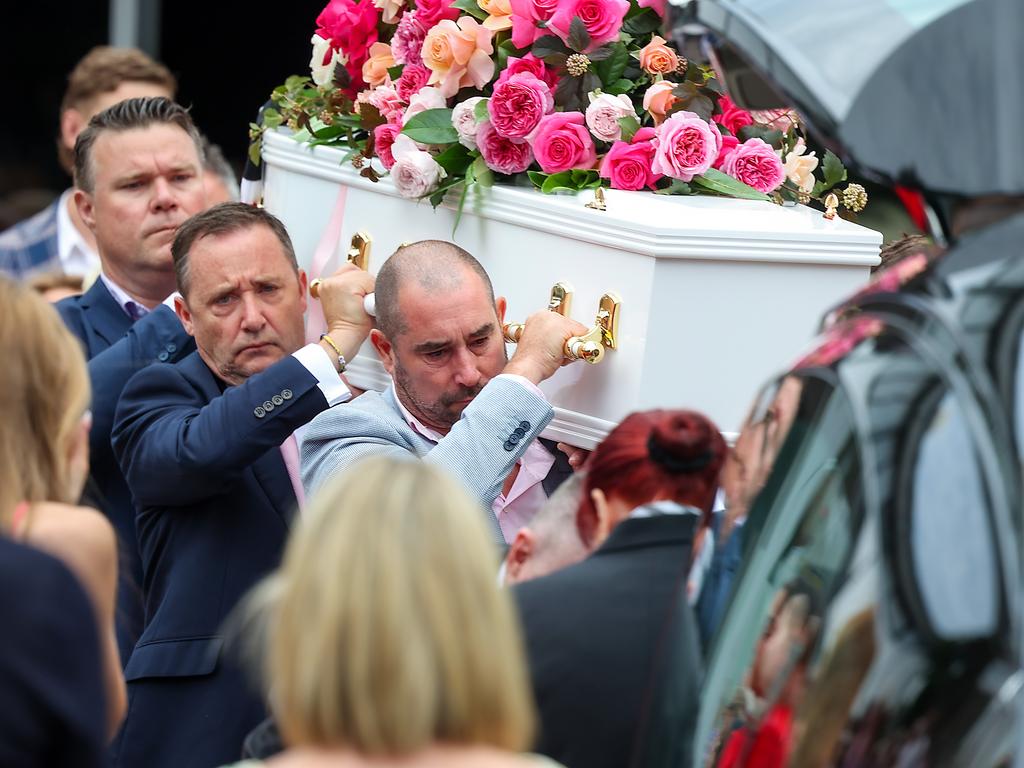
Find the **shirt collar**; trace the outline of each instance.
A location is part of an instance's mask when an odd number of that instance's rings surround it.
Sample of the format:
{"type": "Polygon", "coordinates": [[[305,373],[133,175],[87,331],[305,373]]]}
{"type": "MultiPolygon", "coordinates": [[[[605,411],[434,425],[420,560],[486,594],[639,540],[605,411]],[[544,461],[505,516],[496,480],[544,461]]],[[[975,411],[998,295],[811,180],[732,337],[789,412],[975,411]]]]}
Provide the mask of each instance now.
{"type": "Polygon", "coordinates": [[[695,507],[682,505],[670,500],[661,500],[646,504],[636,508],[630,513],[629,517],[633,519],[653,517],[665,515],[692,515],[699,518],[703,516],[703,512],[699,509],[695,507]]]}
{"type": "Polygon", "coordinates": [[[100,278],[111,295],[125,313],[134,320],[149,313],[149,309],[144,306],[135,300],[122,288],[106,275],[101,273],[100,278]]]}
{"type": "Polygon", "coordinates": [[[57,237],[58,255],[62,270],[67,274],[86,277],[100,267],[99,255],[88,244],[71,219],[68,208],[74,189],[72,188],[63,192],[58,201],[57,214],[57,237]]]}
{"type": "Polygon", "coordinates": [[[395,400],[407,424],[423,437],[435,443],[441,442],[443,436],[435,430],[425,425],[407,410],[398,395],[394,384],[392,384],[391,389],[395,400]]]}

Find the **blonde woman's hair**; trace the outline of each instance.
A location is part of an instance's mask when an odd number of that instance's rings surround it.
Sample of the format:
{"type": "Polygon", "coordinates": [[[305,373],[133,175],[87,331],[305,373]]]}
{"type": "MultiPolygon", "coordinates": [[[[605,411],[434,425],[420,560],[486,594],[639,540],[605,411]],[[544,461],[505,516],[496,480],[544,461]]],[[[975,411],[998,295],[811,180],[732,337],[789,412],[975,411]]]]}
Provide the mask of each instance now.
{"type": "Polygon", "coordinates": [[[7,532],[13,507],[20,502],[55,501],[73,503],[69,469],[70,442],[89,402],[90,390],[87,369],[80,343],[66,328],[54,308],[32,290],[0,276],[0,392],[4,393],[0,401],[0,527],[7,532]]]}
{"type": "Polygon", "coordinates": [[[481,517],[484,512],[455,481],[424,461],[375,458],[365,461],[324,488],[309,507],[289,543],[281,569],[265,591],[270,597],[267,666],[272,705],[286,743],[293,745],[343,746],[371,756],[410,754],[435,742],[490,745],[517,752],[529,747],[535,719],[520,631],[509,596],[496,586],[497,554],[481,517]]]}

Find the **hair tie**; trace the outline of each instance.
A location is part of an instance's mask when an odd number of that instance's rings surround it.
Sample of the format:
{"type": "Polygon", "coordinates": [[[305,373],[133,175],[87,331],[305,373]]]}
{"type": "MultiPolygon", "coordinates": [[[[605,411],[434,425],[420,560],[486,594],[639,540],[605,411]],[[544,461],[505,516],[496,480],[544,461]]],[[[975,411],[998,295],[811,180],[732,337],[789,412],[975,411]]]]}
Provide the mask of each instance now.
{"type": "Polygon", "coordinates": [[[649,455],[654,462],[671,474],[678,474],[692,472],[702,469],[710,463],[712,455],[709,449],[692,458],[681,458],[672,454],[657,442],[653,434],[648,438],[647,447],[649,455]]]}

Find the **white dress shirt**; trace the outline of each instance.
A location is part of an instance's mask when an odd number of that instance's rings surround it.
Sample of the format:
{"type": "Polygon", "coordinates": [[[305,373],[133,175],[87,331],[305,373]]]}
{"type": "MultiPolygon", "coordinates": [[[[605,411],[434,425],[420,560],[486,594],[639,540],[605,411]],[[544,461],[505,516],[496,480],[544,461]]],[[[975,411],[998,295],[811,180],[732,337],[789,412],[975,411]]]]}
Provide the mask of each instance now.
{"type": "Polygon", "coordinates": [[[58,202],[57,219],[57,237],[58,255],[62,271],[66,274],[85,278],[100,270],[100,261],[98,253],[89,245],[74,224],[68,211],[74,189],[70,188],[62,193],[58,202]]]}

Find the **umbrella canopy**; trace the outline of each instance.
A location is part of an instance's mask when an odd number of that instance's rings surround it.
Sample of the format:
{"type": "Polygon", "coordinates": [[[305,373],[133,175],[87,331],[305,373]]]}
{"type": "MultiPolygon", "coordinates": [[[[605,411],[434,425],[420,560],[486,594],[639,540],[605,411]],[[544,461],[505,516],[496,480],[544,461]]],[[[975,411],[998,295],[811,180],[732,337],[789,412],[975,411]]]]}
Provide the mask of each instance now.
{"type": "Polygon", "coordinates": [[[751,109],[795,105],[815,131],[863,169],[926,190],[971,196],[1024,194],[1024,153],[1020,149],[1020,128],[1024,121],[1024,91],[1020,78],[1024,68],[1024,4],[1018,0],[858,0],[844,3],[815,0],[698,0],[697,18],[720,38],[725,78],[733,98],[751,109]],[[785,103],[772,103],[772,91],[784,95],[785,103]]]}

